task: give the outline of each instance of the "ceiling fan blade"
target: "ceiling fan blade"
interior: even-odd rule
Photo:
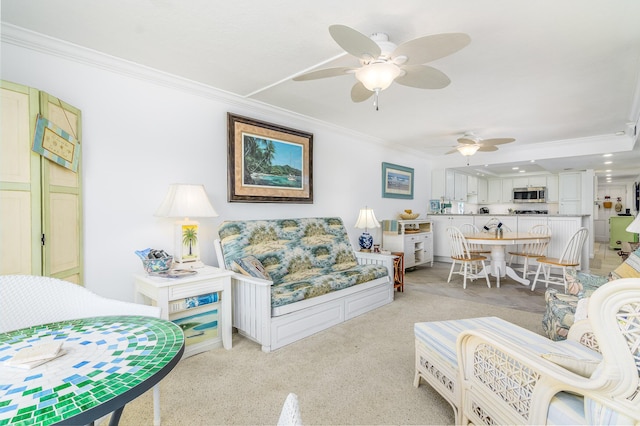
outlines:
[[[405,71],[405,74],[398,77],[394,80],[399,84],[411,87],[425,89],[441,89],[447,86],[451,83],[450,79],[442,72],[432,67],[424,65],[405,65],[400,68]]]
[[[354,69],[350,67],[338,67],[334,68],[330,68],[313,71],[297,76],[292,79],[295,81],[303,81],[319,79],[343,75],[350,71]]]
[[[445,33],[441,34],[431,35],[408,41],[398,46],[392,54],[392,58],[400,56],[407,56],[406,64],[422,64],[428,62],[453,54],[466,46],[470,43],[471,39],[467,34],[461,33]]]
[[[337,44],[350,54],[358,58],[367,58],[365,57],[378,58],[381,53],[381,49],[372,39],[361,33],[347,26],[336,24],[329,27],[330,34]]]
[[[513,138],[493,138],[491,139],[484,139],[481,141],[483,145],[498,145],[510,143],[515,141],[515,139]]]
[[[445,153],[445,155],[451,154],[459,151],[458,150],[456,147],[455,149],[453,149]]]
[[[373,92],[368,90],[361,82],[357,82],[352,88],[351,93],[351,98],[353,102],[362,102],[370,98],[373,94]]]
[[[482,144],[478,150],[478,151],[485,152],[491,152],[496,151],[499,149],[495,146],[491,145],[486,146]]]
[[[457,139],[457,142],[461,144],[470,145],[472,145],[476,143],[477,142],[473,139],[469,137],[464,137],[464,136],[462,137]]]

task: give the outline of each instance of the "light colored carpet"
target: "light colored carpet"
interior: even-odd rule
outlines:
[[[446,285],[448,265],[436,263],[434,268],[424,267],[408,273],[404,293],[397,293],[393,303],[271,353],[262,353],[258,345],[234,333],[232,350],[217,349],[193,356],[182,361],[161,383],[162,425],[205,425],[234,424],[249,425],[276,424],[283,402],[290,391],[299,396],[303,422],[309,425],[453,424],[452,408],[429,386],[423,383],[418,389],[413,387],[414,369],[414,347],[413,326],[415,322],[487,316],[497,316],[541,334],[540,292],[533,293],[516,283],[505,282],[501,289],[487,289],[484,282],[475,281],[463,292],[461,276]],[[151,391],[126,406],[120,425],[152,425],[153,409]],[[505,303],[510,299],[522,299],[518,302]],[[446,289],[453,297],[441,294]],[[503,306],[519,306],[516,310]]]

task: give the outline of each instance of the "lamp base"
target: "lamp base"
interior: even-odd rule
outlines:
[[[365,252],[370,252],[373,245],[373,238],[369,233],[365,231],[359,238],[360,251]]]

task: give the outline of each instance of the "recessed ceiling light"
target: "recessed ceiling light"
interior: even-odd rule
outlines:
[[[512,170],[517,170],[520,168],[516,166],[517,167],[512,167]]]
[[[610,169],[605,170],[606,173],[609,173],[613,170]]]
[[[608,154],[604,154],[603,157],[610,157],[614,154],[609,153]]]
[[[608,174],[605,176],[610,178],[612,175],[610,174]]]
[[[519,173],[524,173],[527,171],[523,170],[519,170]]]
[[[604,163],[605,165],[610,164],[612,164],[612,161],[605,161]]]
[[[531,159],[533,160],[530,160],[531,163],[535,163],[535,160]]]

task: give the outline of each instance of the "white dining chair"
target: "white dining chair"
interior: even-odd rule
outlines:
[[[460,230],[456,227],[451,226],[446,228],[450,242],[452,263],[447,282],[449,283],[453,274],[455,273],[463,276],[463,288],[466,289],[467,277],[474,281],[478,276],[478,263],[482,267],[481,274],[485,277],[488,287],[491,287],[485,262],[487,257],[479,254],[471,253],[466,239]],[[460,270],[454,272],[455,267],[458,262],[461,266]]]
[[[559,285],[563,285],[565,293],[567,292],[567,285],[566,276],[567,268],[575,268],[580,265],[581,255],[582,249],[588,235],[588,228],[582,227],[577,230],[567,242],[560,257],[558,258],[541,257],[537,259],[538,266],[532,286],[531,291],[535,290],[535,287],[538,282],[544,282],[547,288],[549,284]],[[555,276],[551,274],[553,268],[561,269],[561,276]],[[542,276],[539,275],[542,271]]]
[[[77,284],[49,277],[26,275],[0,275],[0,333],[16,330],[37,325],[69,320],[99,316],[124,315],[134,315],[160,318],[161,311],[159,307],[126,302],[102,297]],[[160,422],[160,410],[159,385],[155,385],[154,390],[154,424],[158,426]]]
[[[527,275],[535,273],[529,270],[529,260],[531,259],[535,260],[546,255],[547,248],[550,241],[551,238],[523,244],[521,246],[517,246],[516,250],[507,252],[510,255],[509,262],[510,267],[515,257],[523,257],[522,279],[527,279]],[[548,225],[540,224],[530,228],[528,232],[531,234],[544,235],[551,236],[551,229]]]

